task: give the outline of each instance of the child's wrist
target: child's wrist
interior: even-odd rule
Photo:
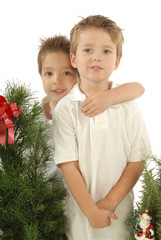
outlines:
[[[115,104],[115,97],[114,99],[113,94],[110,89],[109,91],[108,89],[106,96],[107,94],[107,100],[109,108],[110,107]]]
[[[108,199],[109,198],[106,198],[97,203],[98,208],[101,208],[114,212],[116,208],[117,207],[113,201]]]
[[[106,202],[107,200],[107,204],[108,204],[111,211],[115,211],[116,207],[117,209],[117,203],[112,199],[107,199],[109,198],[105,199]]]
[[[99,209],[96,204],[95,206],[87,210],[86,214],[85,214],[87,217],[89,219],[97,217],[99,212]]]

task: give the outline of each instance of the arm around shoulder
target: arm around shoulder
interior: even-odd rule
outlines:
[[[112,84],[113,83],[109,82],[109,87],[110,89],[104,92],[98,93],[92,95],[87,98],[86,99],[82,105],[82,112],[86,115],[90,117],[94,116],[107,109],[113,105],[119,104],[125,102],[135,99],[139,97],[143,94],[145,90],[143,86],[140,83],[136,82],[126,83],[116,87],[112,88],[111,89]]]
[[[137,98],[143,95],[143,94],[145,90],[143,86],[140,83],[136,82],[131,82],[129,83],[125,83],[115,88],[110,89],[107,93],[108,93],[110,98],[111,98],[111,105],[113,105],[125,102],[136,99]]]

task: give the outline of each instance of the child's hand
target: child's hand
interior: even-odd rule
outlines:
[[[109,211],[114,212],[116,208],[108,199],[104,199],[102,200],[97,203],[97,207],[100,209],[104,209]]]
[[[107,92],[102,92],[104,93],[100,92],[102,93],[98,93],[90,96],[86,98],[87,99],[83,102],[82,107],[82,111],[86,116],[91,117],[92,117],[102,112],[108,108],[112,105],[110,102],[110,98],[108,98],[108,96]]]
[[[98,212],[89,217],[88,216],[89,225],[90,223],[91,227],[96,228],[102,228],[110,226],[111,223],[110,218],[117,219],[117,216],[112,212],[102,209],[98,209]]]

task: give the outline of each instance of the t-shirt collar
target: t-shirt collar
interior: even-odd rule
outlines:
[[[72,89],[70,93],[71,99],[74,101],[84,101],[86,98],[85,94],[81,92],[79,87],[79,83],[76,83]]]
[[[76,83],[72,89],[70,93],[70,96],[73,101],[84,101],[86,98],[85,94],[81,92],[81,91],[79,87],[79,83]],[[111,88],[114,88],[118,86],[119,85],[114,82],[112,82],[112,84]]]

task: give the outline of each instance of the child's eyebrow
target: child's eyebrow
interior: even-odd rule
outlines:
[[[51,67],[43,67],[44,70],[51,70],[53,68]]]
[[[73,68],[71,67],[64,67],[64,70],[71,70]]]
[[[70,66],[63,66],[62,65],[61,70],[65,71],[63,70],[68,71],[70,70],[71,71],[73,69],[72,66],[68,65]],[[53,71],[58,68],[53,69],[55,68],[52,67],[43,67],[43,70],[46,71]],[[59,70],[60,70],[60,69],[59,68]]]
[[[93,47],[94,45],[95,44],[91,44],[87,43],[88,44],[84,44],[79,47],[85,48],[83,47]],[[111,48],[109,49],[114,49],[114,46],[108,45],[104,44],[106,45],[102,45],[103,48],[109,48],[107,49]]]
[[[114,49],[114,47],[110,45],[105,45],[102,47],[107,48]]]
[[[86,44],[81,45],[84,46],[93,46],[95,44],[84,43]]]

